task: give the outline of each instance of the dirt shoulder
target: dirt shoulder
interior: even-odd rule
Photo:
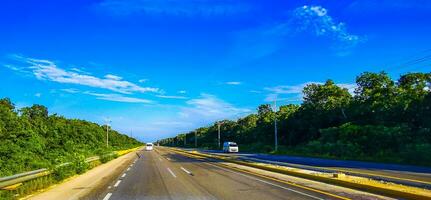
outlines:
[[[69,200],[81,199],[91,194],[97,196],[98,192],[108,184],[120,174],[133,160],[137,158],[136,151],[127,154],[103,164],[96,167],[92,169],[81,175],[75,177],[71,179],[59,184],[52,187],[40,193],[29,196],[23,199],[32,200],[56,200],[60,199]]]

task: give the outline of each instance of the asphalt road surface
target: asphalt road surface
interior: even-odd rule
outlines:
[[[187,157],[161,148],[154,151],[143,151],[139,152],[140,158],[138,158],[116,179],[112,183],[105,191],[101,192],[99,199],[107,200],[170,199],[174,200],[179,199],[226,199],[239,200],[243,199],[250,200],[293,199],[337,199],[337,197],[332,195],[306,189],[278,181],[231,169],[217,162],[205,161]]]

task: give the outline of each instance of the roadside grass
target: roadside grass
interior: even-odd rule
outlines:
[[[24,182],[16,187],[15,189],[5,190],[0,190],[0,200],[15,200],[20,199],[24,197],[47,188],[55,184],[60,183],[68,178],[78,174],[81,174],[103,163],[105,163],[118,157],[118,154],[124,155],[126,153],[130,152],[130,149],[126,150],[118,151],[121,153],[113,153],[101,155],[99,160],[95,160],[88,163],[86,162],[84,156],[77,156],[71,164],[55,168],[52,174],[34,179],[29,181]],[[138,148],[133,148],[134,150]]]

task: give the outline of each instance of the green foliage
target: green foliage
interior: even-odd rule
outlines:
[[[431,73],[410,73],[402,75],[397,81],[392,80],[385,72],[376,73],[366,72],[356,77],[356,87],[353,97],[348,90],[329,80],[322,84],[310,84],[304,87],[303,94],[304,100],[301,105],[282,105],[276,113],[269,104],[260,105],[257,110],[257,114],[248,115],[235,121],[225,120],[221,121],[221,141],[236,141],[240,146],[241,151],[282,153],[343,159],[366,160],[385,162],[392,162],[431,166]],[[198,134],[198,147],[213,149],[217,149],[218,121],[210,126],[197,129]],[[194,147],[194,131],[158,141],[163,145]],[[274,136],[274,122],[276,118],[278,123],[278,139],[280,147],[278,152],[273,152]]]
[[[110,146],[106,149],[106,126],[101,126],[97,124],[82,120],[74,119],[67,119],[61,116],[54,114],[49,116],[47,108],[41,105],[35,105],[23,108],[18,111],[9,99],[5,98],[0,99],[0,177],[43,168],[47,168],[54,169],[56,165],[67,162],[71,162],[70,169],[61,169],[56,175],[59,180],[71,174],[84,172],[88,168],[88,164],[84,162],[85,158],[116,150],[132,148],[141,145],[139,141],[117,132],[113,130],[109,131]]]

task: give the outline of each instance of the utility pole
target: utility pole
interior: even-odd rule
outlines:
[[[111,122],[108,118],[106,126],[106,146],[108,149],[109,143],[109,125]]]
[[[277,103],[277,97],[275,97],[274,102],[274,132],[275,142],[274,140],[275,144],[275,151],[279,150],[278,149],[278,140],[277,125],[277,106],[276,101]]]
[[[221,124],[222,123],[218,122],[218,148],[220,149],[221,144],[220,139],[220,130]]]
[[[197,148],[197,130],[195,130],[195,148]]]

